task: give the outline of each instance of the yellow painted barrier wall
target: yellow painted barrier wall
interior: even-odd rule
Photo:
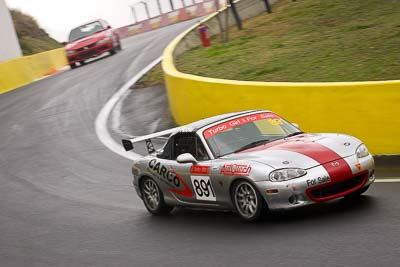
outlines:
[[[372,154],[400,154],[400,81],[332,83],[300,83],[235,81],[202,77],[179,72],[174,65],[174,50],[181,40],[195,28],[195,26],[173,40],[164,52],[162,64],[165,78],[171,112],[176,122],[181,125],[203,118],[218,114],[235,111],[254,109],[267,109],[275,112],[292,122],[298,123],[303,131],[310,132],[336,132],[350,134],[362,140],[369,148]]]
[[[0,63],[0,94],[7,92],[30,83],[37,79],[54,71],[68,64],[67,57],[66,59],[64,48],[61,48],[40,53],[11,60],[6,62]]]

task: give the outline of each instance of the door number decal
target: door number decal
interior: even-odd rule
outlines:
[[[210,178],[209,176],[191,176],[191,179],[194,190],[196,195],[196,199],[198,200],[215,201],[216,201],[216,196],[211,183]]]

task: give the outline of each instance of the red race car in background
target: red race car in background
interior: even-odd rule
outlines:
[[[72,69],[76,68],[78,61],[81,65],[85,64],[85,60],[98,56],[106,52],[114,55],[119,50],[121,50],[121,45],[120,38],[106,21],[102,19],[98,19],[73,29],[70,33],[68,42],[65,48],[69,64]]]

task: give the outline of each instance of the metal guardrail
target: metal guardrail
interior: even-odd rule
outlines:
[[[131,7],[132,13],[135,19],[135,23],[116,29],[117,32],[121,38],[126,38],[138,34],[150,31],[155,29],[198,17],[199,17],[216,12],[216,6],[214,0],[205,0],[202,2],[198,3],[188,6],[165,13],[162,14],[160,9],[160,15],[151,18],[148,8],[147,3],[143,1],[137,3],[144,5],[147,15],[147,19],[139,22],[137,20],[136,11],[135,6]]]

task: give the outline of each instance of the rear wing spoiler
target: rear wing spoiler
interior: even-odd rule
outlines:
[[[162,131],[147,135],[133,138],[129,139],[122,139],[122,144],[125,150],[128,151],[133,150],[134,148],[133,144],[136,143],[144,141],[146,142],[146,146],[149,153],[151,153],[155,152],[155,150],[154,146],[151,141],[151,139],[158,138],[174,133],[183,128],[181,127],[176,127],[174,128]]]

